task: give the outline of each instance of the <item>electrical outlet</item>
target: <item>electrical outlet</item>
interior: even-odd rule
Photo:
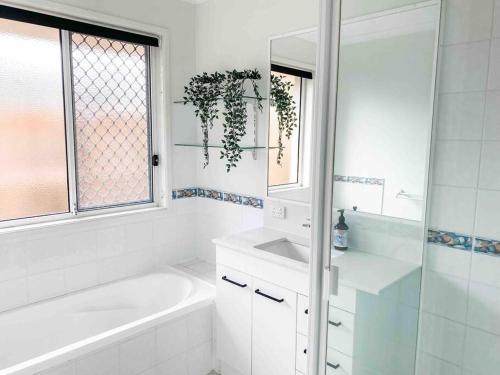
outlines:
[[[271,213],[273,218],[281,219],[285,219],[286,214],[286,210],[285,206],[277,205],[273,206],[272,207]]]

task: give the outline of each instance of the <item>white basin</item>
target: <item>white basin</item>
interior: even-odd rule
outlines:
[[[286,238],[280,238],[280,239],[260,244],[255,246],[255,248],[297,261],[308,264],[309,262],[309,258],[310,250],[308,246],[291,241]]]

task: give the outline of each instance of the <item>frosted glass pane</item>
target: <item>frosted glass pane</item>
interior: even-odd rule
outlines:
[[[74,33],[71,35],[73,75],[78,196],[78,208],[85,209],[148,202],[152,201],[151,184],[148,72],[147,48],[144,46]]]
[[[68,192],[64,112],[62,83],[61,54],[59,30],[4,19],[0,19],[0,185],[0,220],[4,220],[68,212]]]

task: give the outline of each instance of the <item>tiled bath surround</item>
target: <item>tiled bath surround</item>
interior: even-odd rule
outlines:
[[[443,0],[444,6],[438,87],[438,99],[432,179],[429,227],[436,230],[430,234],[424,263],[419,361],[419,375],[490,375],[498,372],[500,365],[500,325],[498,319],[500,315],[500,259],[498,255],[500,196],[500,181],[498,172],[500,162],[500,0]]]
[[[40,372],[38,375],[191,375],[206,375],[213,369],[212,356],[213,347],[212,320],[213,308],[209,307],[191,313],[183,317],[178,318],[132,337],[99,350],[70,361],[51,369]]]

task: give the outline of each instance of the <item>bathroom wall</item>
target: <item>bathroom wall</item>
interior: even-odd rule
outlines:
[[[429,224],[431,230],[425,256],[423,281],[419,363],[418,375],[457,375],[461,374],[490,375],[498,373],[500,366],[500,257],[498,214],[500,210],[500,181],[498,172],[500,163],[500,0],[444,0],[445,11],[443,21],[440,54],[441,63],[438,84],[439,89]]]
[[[317,26],[319,13],[318,5],[319,1],[288,0],[235,2],[230,0],[210,0],[197,6],[196,17],[197,72],[222,71],[226,69],[236,69],[257,68],[264,76],[269,69],[268,38],[289,32]],[[219,150],[210,151],[210,165],[204,169],[202,165],[203,159],[201,151],[193,150],[197,157],[197,186],[261,198],[265,198],[267,185],[266,174],[267,154],[265,150],[257,150],[257,160],[253,160],[251,152],[243,152],[243,158],[230,173],[226,173],[224,161],[219,159]],[[273,203],[267,199],[264,204],[265,209],[257,209],[220,201],[197,198],[198,202],[198,223],[197,250],[200,257],[215,261],[215,248],[210,240],[216,237],[264,225],[264,216],[268,217],[267,210]],[[258,114],[257,136],[259,145],[267,145],[267,100],[263,112]],[[289,216],[284,220],[278,221],[278,226],[292,231],[301,227],[307,216],[299,210],[302,217]],[[262,79],[260,86],[262,95],[267,97],[267,79]],[[220,139],[221,133],[214,129],[210,136],[214,144]],[[294,204],[288,213],[296,212]],[[249,116],[253,113],[249,105]],[[250,142],[251,136],[243,141]]]
[[[194,257],[195,241],[193,230],[197,209],[195,200],[176,201],[166,210],[87,220],[82,220],[6,233],[0,233],[0,311],[138,273],[151,268],[160,262],[176,263]],[[168,83],[173,97],[180,96],[185,82],[195,72],[195,9],[194,5],[178,0],[165,1],[157,0],[148,1],[146,7],[143,2],[111,0],[104,1],[90,0],[58,0],[60,4],[74,6],[123,18],[160,26],[168,29],[170,38],[170,75]],[[173,151],[171,178],[174,187],[195,185],[196,180],[196,160],[193,154],[181,149]],[[193,121],[174,106],[172,116],[173,136],[189,133],[195,128],[188,123]],[[29,4],[29,1],[20,0],[12,3]],[[45,2],[31,1],[31,4],[49,4]]]

